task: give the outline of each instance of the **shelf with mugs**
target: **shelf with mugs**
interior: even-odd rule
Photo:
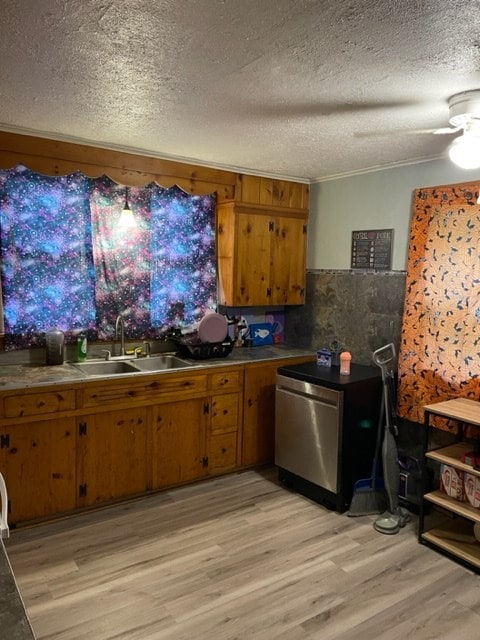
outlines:
[[[424,439],[424,461],[423,478],[427,478],[427,464],[436,471],[435,487],[424,490],[421,504],[419,522],[419,542],[427,544],[475,571],[480,572],[480,468],[476,468],[475,451],[478,443],[464,439],[465,427],[469,425],[480,426],[480,402],[461,397],[425,406]],[[436,416],[453,420],[458,423],[458,434],[452,434],[456,442],[434,449],[429,449],[429,434],[432,427],[432,419]]]

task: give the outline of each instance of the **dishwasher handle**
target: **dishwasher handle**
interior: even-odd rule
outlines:
[[[329,406],[337,407],[342,405],[343,391],[338,391],[318,384],[314,384],[309,382],[292,378],[277,373],[277,379],[276,390],[288,392],[295,395],[301,395],[305,397],[310,397]]]

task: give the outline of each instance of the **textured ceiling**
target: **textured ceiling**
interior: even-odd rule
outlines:
[[[3,2],[0,26],[0,129],[41,135],[174,158],[245,171],[309,180],[439,156],[453,137],[411,132],[448,125],[447,97],[461,91],[480,88],[480,0],[148,0],[24,0],[20,2]]]

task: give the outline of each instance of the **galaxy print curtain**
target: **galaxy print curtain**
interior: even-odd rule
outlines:
[[[55,327],[72,332],[95,327],[95,298],[93,275],[92,238],[89,207],[89,183],[86,177],[78,173],[60,177],[41,176],[21,166],[12,170],[0,172],[0,215],[1,271],[6,348],[18,346],[34,346],[43,343],[42,332]]]
[[[414,195],[413,212],[410,235],[406,290],[399,364],[398,414],[414,422],[424,423],[424,405],[462,396],[480,401],[480,206],[477,202],[478,187],[459,185],[455,187],[443,187],[417,190]],[[451,429],[454,425],[438,424],[440,428]]]
[[[97,316],[96,326],[99,340],[110,340],[114,334],[116,317],[121,314],[125,320],[125,337],[154,337],[155,331],[151,324],[150,301],[151,240],[150,225],[150,204],[152,185],[144,188],[128,188],[128,204],[135,217],[136,228],[122,229],[118,224],[126,196],[126,187],[118,185],[106,177],[92,181],[90,202],[93,232],[93,246]],[[155,187],[164,193],[160,187]]]
[[[86,332],[91,340],[112,340],[117,314],[124,317],[127,338],[154,338],[170,325],[187,325],[197,321],[216,304],[215,195],[191,196],[176,186],[165,189],[153,183],[144,187],[128,187],[128,202],[136,220],[136,228],[124,230],[117,224],[125,202],[126,187],[115,183],[107,177],[91,179],[78,173],[60,177],[41,176],[23,167],[17,167],[9,171],[0,171],[0,238],[2,261],[2,286],[6,349],[44,344],[44,332],[53,327],[61,328],[71,342],[79,332]]]
[[[184,321],[191,322],[199,319],[204,315],[205,309],[216,307],[215,206],[215,202],[211,196],[192,196],[175,187],[164,193],[156,187],[152,189],[151,202],[151,321],[153,326],[169,325]]]

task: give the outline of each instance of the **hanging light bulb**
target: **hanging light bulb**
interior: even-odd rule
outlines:
[[[118,227],[122,229],[129,229],[137,227],[135,219],[132,211],[129,206],[128,199],[128,187],[125,187],[125,201],[123,209],[121,212],[118,224]]]

